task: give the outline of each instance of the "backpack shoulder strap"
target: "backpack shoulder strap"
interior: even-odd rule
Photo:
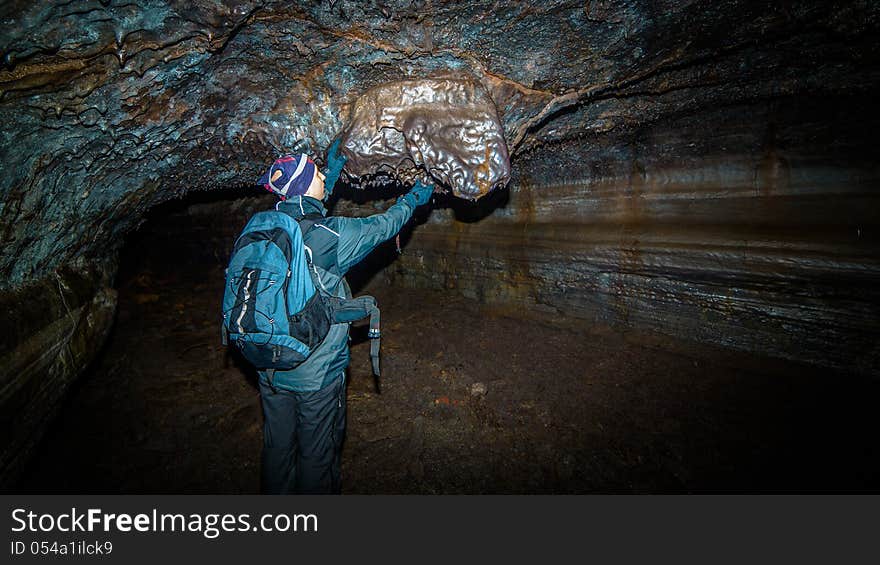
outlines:
[[[274,211],[256,213],[249,221],[235,242],[232,251],[233,255],[241,249],[251,243],[262,240],[269,240],[280,248],[290,263],[293,253],[293,245],[296,241],[301,240],[301,236],[295,233],[296,225],[288,216],[279,217]]]
[[[296,216],[284,210],[276,209],[275,211],[285,215],[289,217],[299,224],[301,232],[303,236],[317,223],[326,218],[322,214],[315,212],[307,214],[303,216]]]
[[[300,227],[303,237],[319,222],[324,219],[324,215],[317,213],[311,213],[313,214],[308,214],[300,219],[295,219],[298,223]]]

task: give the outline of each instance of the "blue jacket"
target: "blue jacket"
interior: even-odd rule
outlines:
[[[351,298],[351,292],[343,277],[349,269],[363,259],[381,243],[396,235],[413,214],[414,206],[404,198],[383,213],[361,218],[331,216],[317,222],[304,236],[304,243],[311,251],[312,258],[324,290],[332,296]],[[348,339],[349,323],[332,324],[325,339],[300,366],[290,371],[277,370],[274,374],[273,383],[276,388],[299,392],[307,392],[321,389],[343,375],[350,358]],[[297,219],[316,213],[326,216],[326,210],[320,200],[304,196],[297,196],[279,203],[277,208]],[[261,370],[260,379],[268,383],[267,375]]]

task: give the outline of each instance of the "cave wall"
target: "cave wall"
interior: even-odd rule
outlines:
[[[343,129],[356,98],[373,86],[411,78],[450,77],[469,80],[486,89],[497,108],[511,157],[512,179],[508,192],[486,196],[474,210],[453,201],[416,231],[407,252],[390,272],[397,283],[455,288],[468,294],[627,324],[642,324],[695,338],[862,370],[875,365],[876,349],[863,344],[875,332],[876,224],[876,111],[870,101],[878,86],[878,5],[873,2],[648,1],[642,0],[459,2],[444,0],[345,0],[299,3],[248,0],[28,2],[16,0],[0,4],[0,167],[0,298],[10,319],[28,319],[30,302],[56,303],[57,276],[81,272],[90,289],[76,302],[112,310],[111,291],[119,247],[151,208],[189,193],[249,186],[272,157],[287,150],[319,151]],[[60,356],[79,334],[57,330],[58,397],[101,343],[112,316],[93,316],[87,352],[63,362]],[[18,355],[24,345],[67,324],[68,310],[55,308],[10,329],[3,355]],[[8,376],[6,398],[26,411],[41,405],[35,386]],[[40,435],[14,425],[5,442],[20,448]]]
[[[772,102],[703,110],[641,128],[636,136],[599,146],[585,142],[551,145],[520,160],[508,195],[501,195],[483,208],[458,205],[436,211],[414,234],[405,252],[389,269],[389,281],[408,286],[450,289],[492,303],[628,327],[648,328],[675,336],[819,365],[843,371],[877,375],[880,359],[877,321],[880,317],[880,257],[877,230],[880,219],[880,179],[873,149],[863,143],[878,126],[873,98],[855,96],[829,100],[819,97],[781,98]]]
[[[0,333],[0,489],[11,485],[24,469],[35,446],[61,407],[66,392],[96,354],[96,344],[103,343],[111,326],[116,306],[116,295],[102,271],[62,269],[48,279],[23,286],[15,291],[0,295],[0,310],[4,315],[5,332]]]

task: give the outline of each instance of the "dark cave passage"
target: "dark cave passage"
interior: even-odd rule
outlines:
[[[384,375],[377,385],[370,373],[366,328],[356,325],[348,383],[349,423],[344,462],[344,493],[525,493],[755,491],[877,491],[880,471],[875,435],[880,382],[880,116],[880,3],[631,0],[470,2],[397,0],[313,2],[158,2],[2,3],[0,97],[0,300],[0,489],[18,492],[257,493],[262,415],[253,369],[219,344],[222,279],[234,240],[250,216],[276,202],[254,184],[280,154],[307,152],[326,173],[334,141],[348,160],[331,203],[339,216],[364,216],[386,211],[417,177],[435,187],[400,234],[401,255],[390,240],[348,274],[355,292],[375,294],[382,310]]]
[[[380,395],[370,373],[365,332],[355,326],[348,381],[349,425],[343,463],[343,493],[508,493],[836,491],[876,490],[880,484],[880,452],[873,437],[878,423],[874,408],[880,388],[876,380],[636,330],[483,303],[447,292],[391,286],[383,266],[394,265],[396,251],[381,248],[357,277],[384,309],[383,368]],[[116,323],[103,352],[80,379],[17,488],[22,492],[159,493],[258,493],[261,411],[253,371],[220,346],[217,319],[226,249],[250,213],[272,202],[262,197],[231,199],[231,193],[198,195],[160,207],[124,247],[118,280],[119,304]]]

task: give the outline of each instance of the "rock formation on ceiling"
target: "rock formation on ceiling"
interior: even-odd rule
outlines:
[[[474,200],[506,185],[510,177],[509,155],[495,104],[484,89],[473,82],[459,79],[435,78],[391,82],[370,89],[354,102],[348,122],[341,135],[342,152],[347,158],[345,171],[359,178],[390,177],[404,181],[411,177],[426,177],[458,196]]]
[[[138,226],[148,208],[191,191],[250,185],[273,156],[302,146],[318,152],[343,130],[360,95],[390,83],[443,76],[478,85],[496,106],[513,165],[510,189],[470,207],[451,200],[421,231],[417,254],[403,257],[393,274],[400,283],[453,287],[475,295],[601,319],[690,332],[694,338],[807,359],[833,366],[873,370],[880,352],[866,341],[876,319],[878,260],[875,246],[878,175],[873,139],[880,121],[872,99],[878,84],[877,3],[616,0],[517,2],[457,2],[450,0],[345,0],[299,3],[245,0],[29,2],[17,0],[0,5],[0,103],[4,118],[0,140],[0,289],[12,334],[5,337],[0,406],[17,427],[4,444],[0,479],[14,474],[58,397],[100,341],[112,318],[114,258],[125,236]],[[834,342],[848,347],[827,354]]]

